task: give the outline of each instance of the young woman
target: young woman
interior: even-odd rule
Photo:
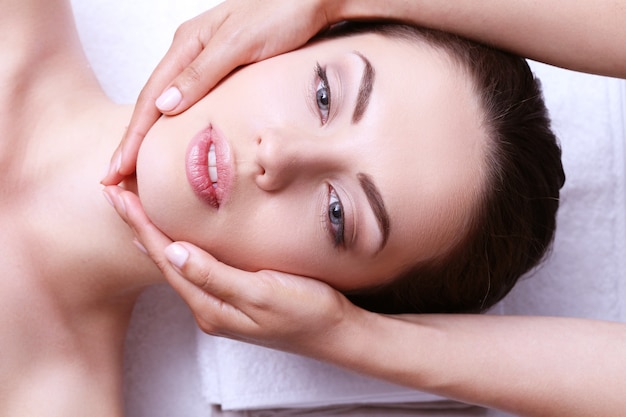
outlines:
[[[380,290],[417,267],[437,270],[451,256],[464,266],[477,245],[484,249],[483,224],[491,207],[504,207],[493,191],[514,186],[516,168],[538,149],[506,148],[514,136],[499,142],[508,116],[526,121],[545,158],[523,182],[536,185],[536,174],[548,184],[535,190],[540,204],[526,205],[525,227],[539,226],[541,244],[535,247],[536,238],[512,240],[532,248],[499,278],[480,284],[423,281],[423,286],[442,296],[433,307],[412,296],[401,308],[481,309],[503,296],[519,274],[537,262],[551,240],[559,187],[562,182],[559,154],[534,80],[521,60],[484,49],[485,58],[518,70],[504,73],[498,88],[469,65],[477,56],[464,54],[466,42],[430,32],[368,28],[364,32],[322,40],[297,51],[241,69],[185,114],[159,121],[150,132],[140,154],[136,177],[125,178],[122,187],[139,194],[146,209],[158,226],[174,238],[190,240],[244,269],[272,268],[319,278],[342,290],[377,289],[356,295],[364,305],[374,300],[374,309],[388,309],[384,300],[397,295]],[[2,176],[0,216],[4,230],[0,290],[5,300],[1,322],[2,352],[0,414],[7,415],[114,415],[121,415],[121,348],[133,302],[144,287],[161,279],[160,271],[133,245],[131,234],[102,199],[97,177],[131,113],[131,107],[115,105],[104,95],[87,64],[76,35],[69,6],[65,1],[6,0],[0,23],[2,52]],[[111,188],[106,195],[124,212],[137,202]],[[526,89],[501,88],[524,81]],[[538,210],[548,214],[540,220],[532,216]],[[399,71],[409,63],[412,75]],[[375,294],[384,294],[382,307]],[[517,213],[518,204],[506,205]]]
[[[225,262],[246,270],[273,269],[320,279],[349,294],[353,300],[372,310],[390,313],[411,312],[466,312],[486,309],[508,292],[518,277],[538,263],[553,237],[560,185],[564,182],[559,152],[537,84],[524,61],[444,34],[393,25],[359,25],[337,28],[327,36],[340,38],[320,41],[293,53],[270,59],[236,72],[186,114],[157,122],[146,138],[137,166],[138,191],[149,216],[169,237],[198,243]],[[403,64],[413,69],[405,78],[396,74]]]
[[[174,243],[152,226],[131,194],[122,194],[130,209],[123,215],[162,268],[170,282],[189,303],[204,331],[315,357],[368,374],[472,402],[507,410],[520,415],[547,416],[622,415],[626,406],[621,388],[626,374],[624,324],[548,317],[428,316],[395,317],[372,314],[354,307],[336,292],[318,282],[268,271],[252,274],[230,268],[189,243]],[[114,182],[133,170],[136,150],[144,133],[158,115],[154,103],[168,115],[183,111],[233,67],[298,46],[324,26],[345,18],[393,18],[457,32],[540,60],[573,69],[625,77],[623,6],[614,2],[597,2],[594,6],[565,4],[558,0],[542,2],[455,4],[448,2],[384,2],[322,0],[296,4],[280,0],[265,3],[251,13],[252,1],[231,0],[182,26],[174,44],[144,90],[128,134],[115,156],[107,181]],[[244,25],[259,31],[238,32],[230,29]]]

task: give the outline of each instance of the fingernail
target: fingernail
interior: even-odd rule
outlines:
[[[121,195],[117,195],[116,198],[118,204],[118,208],[125,216],[126,214],[126,209],[124,201]]]
[[[165,248],[164,252],[167,259],[175,266],[180,269],[183,268],[189,256],[189,252],[181,245],[177,243],[173,243]]]
[[[111,198],[106,191],[103,190],[102,192],[106,200],[110,205],[114,207],[114,204]]]
[[[178,88],[174,87],[170,87],[156,100],[155,104],[158,109],[163,112],[170,111],[174,109],[180,102],[182,98],[182,95]]]
[[[118,152],[115,159],[114,166],[114,171],[115,173],[119,173],[121,167],[122,161],[122,153],[120,152]]]
[[[141,252],[147,255],[148,255],[148,252],[144,245],[142,244],[135,238],[132,242]]]

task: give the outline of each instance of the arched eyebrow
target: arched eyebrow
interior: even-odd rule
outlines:
[[[352,118],[352,123],[355,124],[360,121],[368,106],[375,78],[375,71],[369,60],[361,53],[357,51],[353,51],[353,53],[360,57],[365,64],[358,93],[355,107]]]
[[[390,218],[385,206],[380,192],[369,175],[362,173],[358,173],[357,178],[367,198],[378,223],[382,236],[382,240],[377,252],[380,252],[385,246],[388,240],[390,232]]]

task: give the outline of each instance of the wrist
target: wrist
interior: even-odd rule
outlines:
[[[343,12],[345,0],[315,0],[320,15],[325,17],[327,25],[331,25],[341,21],[345,19],[343,16]]]
[[[386,316],[370,312],[350,304],[344,312],[342,320],[325,334],[325,342],[319,345],[322,349],[320,359],[358,372],[377,376],[381,371],[375,368],[377,364],[385,363],[385,361],[372,360],[379,357],[379,352],[382,347],[379,343],[382,332],[386,332],[385,323],[390,319]]]
[[[402,16],[401,5],[390,5],[389,1],[371,0],[322,0],[325,4],[324,6],[328,12],[329,18],[333,18],[333,23],[345,20],[366,20],[370,19],[385,20],[390,19],[397,20],[398,16]]]

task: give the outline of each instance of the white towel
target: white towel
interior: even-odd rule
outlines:
[[[203,381],[203,390],[209,402],[219,404],[225,409],[240,409],[286,407],[316,407],[339,404],[345,404],[436,401],[438,397],[349,372],[328,364],[299,356],[234,341],[210,336],[199,333],[198,338],[198,358]]]
[[[510,295],[503,300],[500,311],[509,314],[527,314],[583,317],[626,322],[626,81],[622,80],[574,73],[539,64],[532,66],[542,79],[555,130],[562,141],[563,161],[567,178],[562,194],[562,205],[559,212],[557,231],[553,253],[543,267],[516,286]]]
[[[134,103],[141,89],[156,66],[171,44],[175,31],[180,24],[221,2],[221,0],[141,0],[112,2],[107,0],[71,0],[72,5],[80,37],[90,63],[104,89],[113,100],[119,103]]]

